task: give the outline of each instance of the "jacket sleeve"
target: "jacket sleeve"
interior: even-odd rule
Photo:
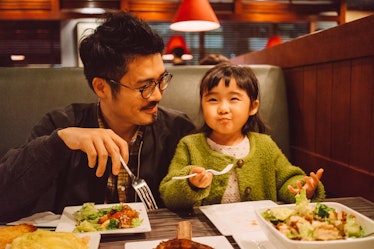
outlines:
[[[168,173],[162,181],[160,185],[160,194],[166,207],[172,209],[187,209],[191,208],[196,205],[200,205],[201,201],[209,195],[210,190],[210,186],[204,189],[197,188],[190,185],[188,179],[178,180],[173,180],[172,177],[176,176],[185,175],[189,174],[190,171],[194,165],[190,165],[191,163],[190,157],[191,155],[189,148],[185,142],[185,138],[178,143],[176,151],[174,156],[171,162]]]
[[[34,127],[28,139],[21,147],[9,150],[3,157],[0,162],[0,174],[2,179],[0,183],[0,221],[11,221],[29,215],[35,203],[41,195],[51,190],[52,181],[55,181],[63,166],[69,156],[69,150],[57,134],[58,127],[63,126],[68,123],[66,115],[58,112],[56,113],[50,113],[44,116],[40,122]]]

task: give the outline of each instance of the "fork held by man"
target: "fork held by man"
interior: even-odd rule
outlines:
[[[129,175],[132,181],[132,185],[135,191],[147,209],[148,210],[154,210],[158,209],[158,207],[151,191],[148,185],[145,180],[137,177],[133,174],[121,156],[120,161],[122,165],[125,169]]]

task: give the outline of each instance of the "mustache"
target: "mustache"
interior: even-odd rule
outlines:
[[[144,110],[153,108],[159,104],[159,101],[153,101],[151,102],[150,102],[146,105],[141,108],[141,110]]]

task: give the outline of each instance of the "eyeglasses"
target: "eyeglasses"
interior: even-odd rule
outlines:
[[[126,85],[121,83],[114,80],[108,79],[111,83],[116,84],[121,86],[135,91],[139,91],[144,99],[148,99],[153,93],[157,85],[158,85],[160,90],[162,91],[166,89],[172,77],[171,73],[165,72],[156,82],[155,80],[151,80],[147,81],[145,85],[143,87],[139,88],[132,88]]]

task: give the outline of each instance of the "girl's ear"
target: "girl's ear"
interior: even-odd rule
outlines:
[[[107,98],[108,96],[111,92],[110,86],[105,79],[97,77],[95,77],[92,82],[92,85],[95,92],[100,99]]]
[[[250,116],[254,115],[258,112],[259,106],[259,101],[258,99],[252,102],[250,107],[249,114]]]

